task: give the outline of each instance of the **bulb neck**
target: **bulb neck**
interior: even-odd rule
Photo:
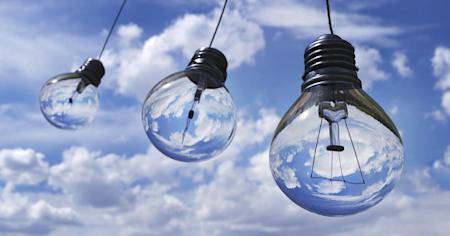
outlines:
[[[329,85],[333,86],[338,85],[345,85],[358,88],[362,87],[361,81],[358,78],[357,74],[358,68],[356,67],[355,54],[355,49],[350,43],[340,38],[338,35],[326,34],[319,37],[308,46],[305,50],[304,59],[305,67],[305,71],[302,78],[304,82],[302,86],[302,91],[317,85]]]
[[[223,87],[225,82],[227,78],[227,69],[228,63],[226,58],[224,54],[220,51],[214,48],[209,47],[205,47],[197,50],[185,70],[190,80],[196,84],[200,84],[200,80],[204,80],[206,88],[218,88]]]
[[[80,74],[81,77],[86,85],[92,85],[96,87],[100,85],[102,77],[103,77],[105,73],[105,69],[101,61],[96,59],[89,58],[81,65],[79,69],[77,69],[76,73]]]

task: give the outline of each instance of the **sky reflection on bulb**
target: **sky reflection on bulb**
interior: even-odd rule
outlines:
[[[271,145],[270,158],[271,170],[277,184],[286,195],[297,204],[310,211],[323,215],[329,216],[354,214],[367,209],[375,205],[380,201],[391,191],[401,174],[403,163],[403,147],[400,139],[389,129],[380,122],[353,105],[348,104],[348,117],[347,122],[359,159],[361,171],[356,160],[349,135],[346,130],[345,124],[340,123],[340,144],[346,148],[341,152],[328,152],[327,147],[330,143],[330,134],[328,130],[328,125],[322,125],[321,132],[317,147],[314,168],[312,166],[316,143],[321,120],[318,115],[319,105],[308,106],[304,104],[318,104],[318,96],[313,95],[293,113],[292,117],[288,117],[289,122],[276,136]],[[364,178],[365,184],[351,184],[353,183],[362,183],[361,172]],[[312,94],[302,95],[307,97]]]
[[[192,107],[197,86],[187,78],[184,72],[179,72],[168,77],[155,86],[149,94],[144,104],[142,117],[145,130],[152,143],[164,154],[176,160],[187,162],[205,160],[217,155],[223,151],[230,143],[234,135],[236,124],[236,116],[232,99],[228,91],[225,87],[214,89],[205,89],[202,94],[200,101],[194,108],[195,113],[185,134],[183,140],[183,134],[185,129],[189,111]]]
[[[73,73],[62,75],[48,81],[41,90],[40,97],[40,104],[41,110],[45,118],[53,125],[61,129],[76,130],[89,125],[94,119],[99,107],[99,100],[96,86],[89,85],[85,87],[82,93],[76,92],[77,87],[81,80],[77,75]]]

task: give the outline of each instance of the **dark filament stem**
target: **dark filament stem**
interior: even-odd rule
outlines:
[[[70,108],[66,109],[65,110],[62,114],[62,115],[64,119],[65,112],[71,108],[73,104],[74,100],[75,97],[79,94],[83,93],[84,89],[89,85],[83,80],[82,80],[78,83],[77,87],[72,93],[71,97],[69,98],[67,102],[69,107]]]
[[[191,120],[194,118],[195,112],[195,108],[196,104],[200,103],[200,99],[204,89],[202,86],[198,86],[194,97],[194,100],[188,114],[188,117],[186,121],[186,125],[182,135],[182,142],[183,146],[184,144],[185,137],[190,125]]]

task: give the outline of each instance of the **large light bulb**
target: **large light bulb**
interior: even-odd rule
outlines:
[[[186,69],[168,76],[157,84],[149,93],[144,103],[142,113],[143,124],[147,135],[154,146],[167,156],[178,161],[189,162],[205,160],[217,155],[223,151],[231,142],[235,132],[236,124],[236,115],[232,98],[224,84],[226,77],[227,62],[225,56],[215,48],[202,48],[197,51]]]
[[[43,115],[51,124],[58,128],[72,130],[79,129],[91,123],[94,119],[99,106],[99,102],[97,88],[105,72],[103,65],[99,60],[93,59],[88,59],[78,70],[72,73],[67,73],[56,76],[45,83],[40,92],[40,107]]]
[[[353,46],[335,35],[323,35],[312,43],[305,51],[305,68],[303,93],[284,116],[277,128],[270,148],[270,165],[273,176],[280,189],[294,202],[305,209],[322,215],[331,216],[354,214],[365,210],[377,204],[391,191],[399,178],[403,167],[403,147],[400,135],[394,124],[382,108],[361,89],[361,81],[357,78]]]

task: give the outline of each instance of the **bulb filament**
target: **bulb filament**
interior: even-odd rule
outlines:
[[[188,113],[188,116],[186,122],[185,128],[182,135],[182,143],[184,146],[185,137],[190,125],[191,120],[194,118],[195,113],[195,109],[196,105],[200,103],[201,96],[205,88],[204,83],[201,82],[197,87],[197,89],[194,96],[194,100]]]
[[[335,102],[331,101],[326,101],[319,104],[319,116],[321,120],[314,152],[313,161],[310,176],[312,178],[316,178],[327,179],[331,182],[336,181],[352,184],[365,184],[365,180],[363,175],[358,157],[347,123],[348,114],[347,105],[345,102],[339,101]],[[353,150],[358,167],[361,178],[361,181],[357,182],[350,181],[345,178],[343,172],[341,158],[341,153],[346,149],[341,145],[340,138],[340,129],[339,122],[344,121]],[[329,178],[318,176],[314,176],[314,172],[317,149],[320,137],[323,120],[325,120],[329,123],[330,142],[326,149],[331,155],[330,174]],[[336,179],[333,175],[335,153],[337,153],[339,164],[341,178]]]
[[[63,120],[66,112],[71,109],[73,104],[74,100],[78,94],[81,94],[87,86],[88,84],[83,80],[81,80],[78,84],[76,89],[72,92],[72,94],[69,99],[65,102],[63,106],[64,108],[62,114],[61,113]]]

